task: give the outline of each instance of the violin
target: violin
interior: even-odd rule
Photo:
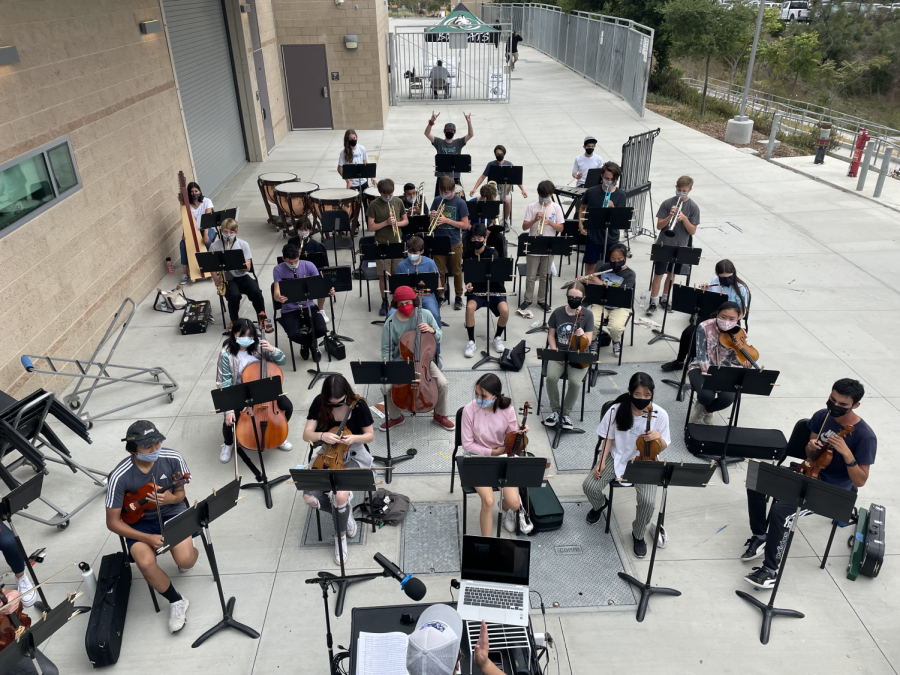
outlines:
[[[339,470],[345,469],[344,454],[348,446],[342,443],[335,443],[330,445],[325,444],[323,451],[313,460],[312,469]],[[358,397],[348,408],[340,424],[329,429],[327,433],[332,433],[341,438],[352,435],[346,427],[354,409],[362,398]]]
[[[148,482],[135,493],[126,492],[123,503],[121,518],[126,524],[132,525],[138,522],[147,512],[157,508],[156,502],[150,499],[148,495],[165,492],[190,482],[191,474],[178,473],[172,476],[172,482],[158,489],[154,482]]]
[[[579,306],[574,320],[574,324],[568,345],[568,351],[585,353],[589,347],[590,341],[586,335],[576,336],[575,333],[578,328],[582,315],[582,308]],[[582,369],[586,368],[591,364],[585,363],[569,363],[570,367]]]
[[[420,306],[416,308],[412,328],[406,331],[400,338],[399,351],[401,360],[414,363],[416,378],[411,384],[393,385],[391,392],[392,401],[397,408],[404,411],[417,413],[430,411],[434,409],[437,403],[439,394],[437,382],[431,375],[430,366],[436,355],[437,342],[433,333],[424,333],[419,327],[421,321],[421,299],[425,293],[424,282],[420,280],[417,290],[417,296],[420,301]]]
[[[820,471],[827,467],[831,462],[833,458],[833,451],[830,445],[830,439],[836,436],[840,437],[844,437],[852,433],[854,429],[854,425],[847,425],[837,432],[828,432],[821,434],[817,440],[824,444],[815,454],[798,465],[796,471],[806,476],[818,480]]]
[[[530,405],[527,401],[521,410],[522,414],[522,420],[517,430],[508,433],[504,442],[505,454],[510,457],[519,456],[528,444],[528,438],[524,431],[526,424],[526,420],[530,409]]]
[[[18,591],[14,590],[4,593],[0,586],[0,604],[3,608],[0,612],[0,651],[16,640],[16,635],[20,629],[27,629],[31,627],[32,620],[24,611]],[[15,605],[15,609],[7,610],[7,605]]]
[[[738,328],[733,332],[720,332],[719,337],[719,341],[722,346],[734,351],[738,360],[742,364],[749,363],[758,370],[763,370],[756,361],[759,357],[759,351],[748,343],[746,333],[742,328]]]
[[[248,408],[241,412],[236,423],[236,439],[242,448],[259,451],[276,448],[284,443],[288,435],[288,423],[283,412],[279,407],[277,401],[255,404],[252,409]],[[283,372],[277,364],[269,362],[260,344],[260,360],[246,366],[240,376],[243,383],[277,377],[283,382],[284,378]],[[260,336],[264,335],[264,321],[260,320]],[[257,432],[260,436],[257,443]]]
[[[662,446],[660,440],[656,439],[651,441],[646,441],[643,435],[637,437],[636,446],[639,454],[634,458],[639,461],[659,461],[658,456],[662,451]],[[652,418],[654,414],[651,403],[645,416],[647,419],[645,430],[645,434],[651,431]]]

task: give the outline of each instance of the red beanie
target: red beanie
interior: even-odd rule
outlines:
[[[393,295],[393,299],[398,302],[402,301],[413,300],[416,298],[416,294],[411,287],[407,286],[399,286],[395,291]]]

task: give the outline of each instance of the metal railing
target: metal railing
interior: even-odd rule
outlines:
[[[652,58],[654,32],[651,28],[620,18],[578,11],[566,15],[559,7],[540,4],[502,3],[485,3],[480,5],[480,18],[487,23],[511,24],[513,29],[521,35],[525,44],[542,52],[602,87],[621,96],[636,111],[643,117]]]

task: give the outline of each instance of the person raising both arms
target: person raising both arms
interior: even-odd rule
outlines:
[[[657,213],[657,228],[660,232],[655,243],[669,246],[687,247],[700,223],[700,209],[696,202],[689,197],[693,187],[693,179],[685,175],[676,180],[676,195],[662,202]],[[646,311],[648,315],[654,313],[658,306],[662,306],[669,311],[673,311],[668,300],[674,278],[674,271],[668,274],[665,288],[660,297],[660,287],[667,272],[668,264],[664,262],[655,262],[653,270],[653,276],[651,288],[651,299]]]
[[[474,132],[470,114],[463,113],[467,124],[467,135],[462,138],[456,138],[456,125],[449,121],[444,126],[444,139],[436,138],[432,133],[432,128],[440,114],[432,112],[432,116],[427,124],[424,134],[429,141],[434,147],[437,154],[442,155],[448,154],[460,155],[464,146],[473,138]],[[452,179],[454,185],[461,185],[460,178],[460,172],[441,172],[436,169],[434,175],[436,176],[435,195],[449,191],[441,187],[440,179],[445,176]]]

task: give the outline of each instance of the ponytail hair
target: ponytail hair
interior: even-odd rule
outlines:
[[[630,397],[638,387],[645,387],[650,390],[652,395],[655,391],[655,382],[649,374],[642,372],[636,372],[631,378],[628,385],[628,391],[615,399],[613,404],[618,404],[615,419],[616,426],[619,431],[627,431],[631,429],[634,424],[634,417],[631,411],[631,404]]]
[[[742,317],[747,310],[741,289],[743,287],[747,294],[747,305],[749,305],[751,295],[749,287],[738,277],[735,266],[729,259],[723,259],[716,264],[715,269],[716,276],[723,274],[733,274],[733,284],[736,289],[737,293],[738,302],[740,306],[740,313]]]
[[[486,373],[476,382],[476,386],[480,387],[485,391],[496,398],[491,408],[491,412],[495,412],[499,409],[507,409],[511,404],[511,399],[502,393],[502,384],[499,378],[494,373]]]

